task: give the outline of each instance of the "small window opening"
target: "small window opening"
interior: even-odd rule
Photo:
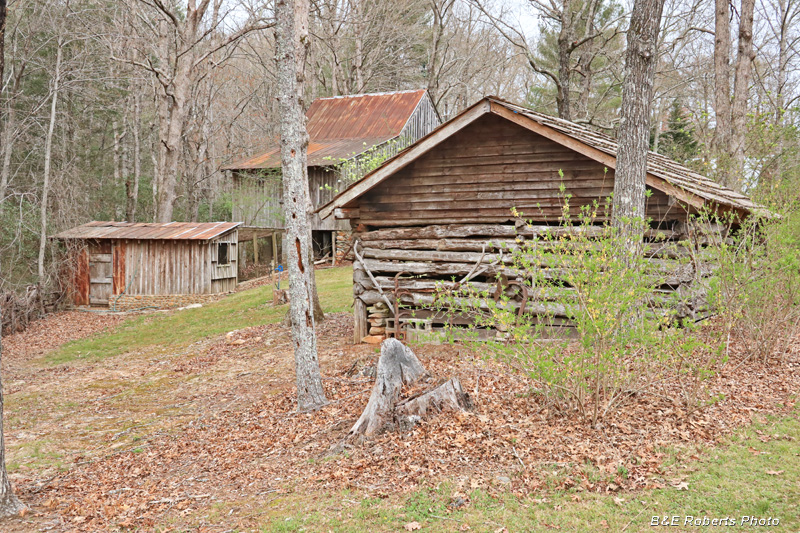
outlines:
[[[226,265],[230,263],[229,252],[230,243],[218,243],[218,259],[217,261],[218,265]]]

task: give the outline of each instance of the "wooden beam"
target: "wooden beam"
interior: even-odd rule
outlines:
[[[363,338],[368,335],[368,328],[369,326],[367,318],[367,306],[364,301],[357,297],[354,301],[354,344],[360,344]]]

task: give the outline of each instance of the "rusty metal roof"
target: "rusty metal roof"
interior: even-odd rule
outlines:
[[[316,99],[306,113],[308,120],[307,127],[309,135],[308,166],[329,166],[351,158],[374,146],[399,136],[427,91],[419,90],[344,96]],[[228,170],[261,169],[281,167],[279,139],[273,139],[260,154],[233,163],[222,168]]]
[[[216,222],[206,223],[184,222],[156,223],[136,223],[105,221],[93,221],[54,235],[53,238],[60,239],[123,239],[146,240],[209,240],[217,237],[234,229],[242,223],[238,222]]]

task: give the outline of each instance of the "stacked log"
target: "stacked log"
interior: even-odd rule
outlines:
[[[557,236],[579,231],[590,237],[600,236],[604,230],[600,227],[535,226],[514,224],[453,224],[383,229],[356,234],[359,259],[354,264],[354,295],[356,302],[356,342],[368,335],[396,334],[393,317],[398,307],[406,310],[403,316],[413,316],[415,321],[426,320],[431,322],[435,331],[454,319],[432,310],[437,290],[468,282],[478,291],[497,292],[498,279],[524,281],[521,273],[514,270],[511,249],[520,246],[521,241],[546,234]],[[686,303],[677,312],[690,316],[704,306],[705,300],[696,282],[711,275],[715,267],[703,255],[702,246],[725,236],[722,228],[706,228],[703,232],[694,231],[688,226],[675,223],[668,229],[654,229],[647,232],[644,253],[663,280],[653,297],[654,305],[673,305],[675,293]],[[555,295],[552,288],[533,291],[524,298],[518,285],[514,287],[503,286],[507,295],[514,297],[510,305],[528,314],[547,316],[548,323],[566,327],[570,288],[565,288]],[[542,265],[542,274],[551,279],[559,279],[564,272],[550,265]],[[478,300],[471,302],[477,311],[489,308],[490,302]],[[539,240],[541,246],[553,246],[557,244]],[[468,323],[468,317],[459,320]]]

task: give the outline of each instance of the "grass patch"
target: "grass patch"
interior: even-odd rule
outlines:
[[[723,446],[702,450],[699,460],[687,458],[688,452],[678,452],[667,479],[685,480],[689,490],[679,490],[673,487],[634,493],[608,494],[592,494],[573,491],[552,492],[519,499],[508,493],[490,494],[483,490],[473,491],[465,508],[452,509],[452,487],[444,483],[435,489],[421,489],[409,494],[381,499],[350,493],[323,495],[295,495],[282,499],[281,504],[268,510],[265,515],[272,517],[261,527],[265,533],[291,530],[351,532],[403,530],[405,524],[419,522],[423,531],[455,531],[465,524],[472,531],[495,531],[503,526],[510,531],[539,531],[551,529],[565,531],[641,531],[650,530],[693,531],[706,526],[686,524],[687,517],[729,518],[736,521],[735,527],[721,527],[725,530],[756,528],[756,522],[742,522],[744,517],[779,520],[779,525],[768,528],[773,531],[799,531],[800,527],[800,422],[796,411],[794,416],[755,424],[733,436]],[[651,527],[652,517],[678,517],[678,527]]]
[[[173,346],[195,342],[204,338],[243,328],[279,322],[285,315],[288,306],[272,307],[272,285],[266,285],[230,295],[200,308],[190,309],[164,314],[151,314],[130,319],[113,330],[96,336],[67,343],[45,357],[45,363],[52,365],[62,364],[78,359],[99,359],[113,356],[151,346]],[[321,306],[328,313],[348,311],[352,300],[352,269],[347,266],[316,271],[316,277]]]

